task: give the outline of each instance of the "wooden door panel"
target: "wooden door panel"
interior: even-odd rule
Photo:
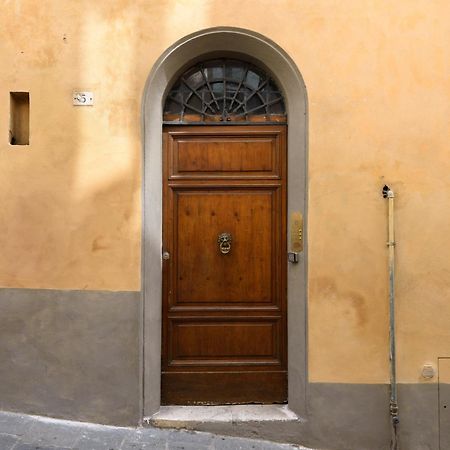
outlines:
[[[224,127],[207,127],[191,135],[181,132],[170,133],[169,140],[170,179],[185,178],[238,177],[265,178],[280,178],[280,157],[283,135],[278,128],[271,129],[266,127],[265,129],[246,128],[233,135],[223,132]]]
[[[276,202],[277,189],[223,190],[196,189],[175,191],[175,216],[176,266],[173,282],[176,286],[174,300],[174,304],[220,303],[224,306],[239,303],[277,303],[273,274],[276,269],[276,254],[278,250],[273,241],[273,234],[277,228],[276,217],[272,212]],[[219,247],[218,238],[223,231],[231,234],[231,252],[222,255]]]
[[[181,377],[176,373],[164,373],[161,381],[162,389],[161,403],[165,405],[195,405],[216,404],[221,405],[225,404],[250,403],[284,403],[287,399],[287,371],[274,371],[256,372],[242,371],[240,372],[187,372]]]
[[[285,402],[287,397],[286,292],[286,128],[282,126],[188,126],[165,128],[164,133],[164,202],[163,247],[170,255],[163,265],[163,339],[162,364],[162,404],[210,404],[258,402]],[[231,247],[228,253],[221,253],[217,237],[223,233],[231,235]]]
[[[261,172],[270,174],[274,172],[274,148],[273,141],[264,139],[256,140],[249,140],[245,142],[234,139],[219,139],[204,141],[197,139],[191,140],[177,141],[174,154],[174,160],[177,164],[175,168],[179,174],[186,172],[217,172]]]
[[[194,320],[171,320],[171,331],[170,366],[183,365],[192,367],[209,365],[236,365],[260,363],[269,364],[280,364],[279,346],[277,341],[279,333],[279,320],[273,318],[249,320],[236,320],[212,319],[204,320],[200,319]]]

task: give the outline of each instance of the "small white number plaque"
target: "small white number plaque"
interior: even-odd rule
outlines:
[[[94,103],[94,96],[92,92],[82,91],[74,91],[73,94],[73,105],[78,106],[92,106]]]

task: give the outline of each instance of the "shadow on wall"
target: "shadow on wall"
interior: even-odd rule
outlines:
[[[135,5],[118,7],[99,2],[84,10],[81,3],[29,2],[8,2],[2,15],[2,30],[6,37],[0,58],[11,63],[5,75],[5,68],[0,69],[0,79],[5,80],[5,90],[30,92],[31,125],[30,146],[10,146],[4,139],[0,145],[0,201],[2,205],[0,226],[0,355],[0,409],[104,423],[136,425],[140,418],[140,348],[139,344],[140,296],[140,105],[143,83],[136,70],[139,9]],[[93,91],[95,106],[77,107],[72,105],[72,90]],[[5,132],[8,121],[5,114],[2,122]]]
[[[118,8],[97,4],[84,11],[78,3],[71,6],[60,4],[17,4],[10,6],[8,14],[13,17],[3,28],[8,38],[8,50],[14,73],[8,80],[9,91],[30,91],[31,111],[31,133],[29,146],[12,146],[3,148],[0,198],[3,206],[0,221],[2,254],[0,258],[0,286],[7,287],[70,289],[139,290],[140,253],[140,99],[142,87],[135,71],[137,55],[132,51],[137,48],[135,31],[139,20],[138,8],[131,6]],[[94,106],[72,106],[72,90],[85,90],[94,92]],[[29,40],[31,34],[37,37]]]

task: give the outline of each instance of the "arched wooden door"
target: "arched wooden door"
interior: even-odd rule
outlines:
[[[209,115],[222,124],[186,125],[186,114],[181,125],[166,126],[163,131],[164,142],[163,179],[163,337],[162,360],[162,404],[177,404],[273,403],[287,401],[286,254],[286,124],[256,124],[250,120],[261,115],[246,115],[245,125],[236,125],[237,108],[233,110],[232,97],[241,101],[236,85],[232,89],[230,78],[224,77],[225,87],[217,88],[218,72],[214,73],[205,71],[203,85],[207,93],[226,92],[207,101],[218,103],[218,112]],[[189,87],[182,95],[189,96],[189,88],[204,98],[201,88],[189,86],[189,75],[181,82]],[[232,111],[234,115],[233,124],[224,125]],[[252,68],[260,77],[256,88],[267,80]],[[267,123],[271,117],[267,105],[264,110]],[[199,110],[208,115],[208,107],[203,105]]]

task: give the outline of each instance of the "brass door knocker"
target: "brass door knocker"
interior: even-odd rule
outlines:
[[[230,252],[232,239],[232,238],[230,233],[223,232],[225,233],[221,233],[218,237],[218,242],[220,251],[222,254],[226,254]]]

